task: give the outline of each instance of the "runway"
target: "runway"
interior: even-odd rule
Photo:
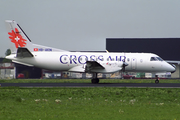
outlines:
[[[0,83],[1,85],[1,87],[124,87],[135,88],[133,87],[142,88],[147,88],[145,87],[154,88],[180,88],[180,83],[161,83],[157,84],[153,83],[101,83],[97,84],[87,83]]]

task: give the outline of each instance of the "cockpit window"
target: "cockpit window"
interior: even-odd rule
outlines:
[[[163,59],[159,57],[156,57],[159,61],[163,61]]]
[[[151,57],[150,61],[163,61],[163,59],[159,57]]]
[[[150,61],[157,61],[159,60],[155,57],[151,57]]]

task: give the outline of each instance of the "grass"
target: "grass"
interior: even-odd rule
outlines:
[[[99,120],[105,119],[112,120],[120,120],[118,119],[127,120],[176,120],[180,119],[180,113],[179,115],[180,107],[180,89],[174,88],[167,88],[169,89],[161,88],[108,88],[104,87],[100,88],[53,88],[30,88],[8,87],[0,88],[0,119],[19,120],[35,120],[33,119],[42,120],[47,120],[51,119],[56,120],[62,119],[60,120],[90,120],[88,119]]]
[[[5,80],[7,79],[2,79],[1,78],[0,83],[91,83],[91,80],[89,79],[13,79]],[[154,83],[155,81],[155,79],[100,79],[100,83]],[[180,79],[160,79],[160,83],[180,83]]]

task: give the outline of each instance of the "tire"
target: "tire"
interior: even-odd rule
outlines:
[[[155,83],[158,84],[159,82],[159,80],[155,80]]]
[[[95,84],[99,83],[99,79],[97,78],[94,79],[93,80],[92,78],[91,83]]]

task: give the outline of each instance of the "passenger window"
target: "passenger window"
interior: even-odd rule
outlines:
[[[143,61],[143,59],[140,59],[141,64]]]

